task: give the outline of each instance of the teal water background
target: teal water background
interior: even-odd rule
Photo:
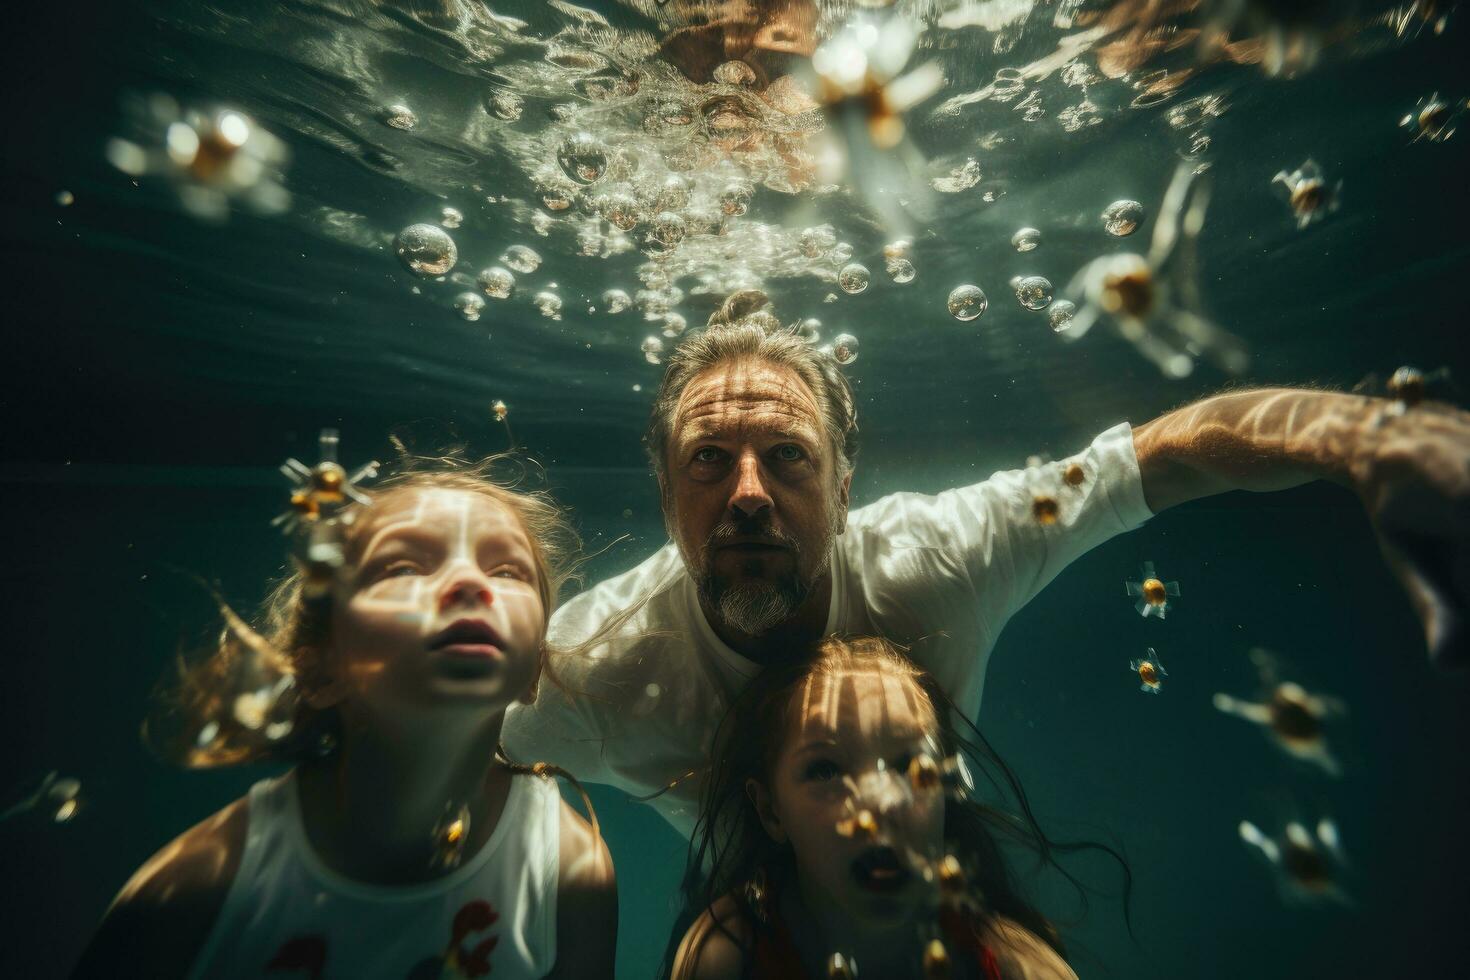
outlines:
[[[632,257],[591,263],[468,206],[459,246],[480,263],[517,240],[538,247],[568,300],[564,321],[549,326],[526,305],[491,308],[476,325],[455,318],[447,286],[419,297],[391,254],[347,246],[288,220],[235,215],[217,227],[181,215],[166,185],[130,182],[102,160],[101,144],[123,126],[120,99],[139,90],[240,105],[265,123],[306,111],[339,121],[356,93],[309,68],[237,40],[293,7],[253,4],[229,9],[165,5],[15,13],[4,163],[8,370],[0,499],[8,522],[3,697],[4,781],[14,797],[52,768],[82,779],[87,806],[66,826],[19,820],[0,827],[5,902],[0,942],[7,976],[63,976],[116,889],[156,847],[237,796],[264,771],[179,773],[150,759],[136,736],[149,691],[176,651],[205,642],[215,621],[209,601],[177,568],[218,580],[236,606],[251,607],[284,560],[284,543],[267,525],[284,498],[274,467],[287,454],[310,460],[318,426],[341,427],[345,462],[387,453],[386,432],[407,425],[428,446],[452,433],[483,453],[506,447],[487,405],[506,399],[518,441],[537,455],[592,546],[631,534],[589,567],[590,581],[633,565],[665,540],[638,440],[659,369],[640,360],[638,319],[583,315],[571,296],[635,285]],[[1010,623],[994,652],[980,724],[1022,778],[1047,830],[1122,843],[1135,876],[1136,942],[1125,934],[1117,902],[1100,896],[1070,937],[1083,978],[1288,978],[1455,973],[1469,904],[1466,678],[1431,671],[1409,606],[1381,564],[1362,510],[1345,490],[1318,485],[1271,496],[1234,494],[1181,507],[1083,557]],[[1215,199],[1201,244],[1206,308],[1252,344],[1250,382],[1344,386],[1408,362],[1465,376],[1466,139],[1411,145],[1397,119],[1431,91],[1470,96],[1460,21],[1446,34],[1326,64],[1294,81],[1242,69],[1205,74],[1177,98],[1227,89],[1230,108],[1211,129]],[[823,305],[826,286],[803,280],[770,284],[783,317],[816,315],[861,337],[855,365],[863,444],[853,504],[901,489],[932,491],[979,479],[1039,451],[1062,456],[1121,419],[1139,422],[1227,383],[1209,369],[1171,383],[1106,333],[1066,346],[1006,295],[1009,275],[1042,271],[1059,287],[1106,242],[1091,216],[1116,196],[1156,205],[1177,158],[1159,113],[1120,113],[1074,139],[1046,129],[998,161],[1008,194],[992,207],[948,207],[916,250],[916,282],[891,285],[875,260],[870,291]],[[300,200],[332,201],[390,231],[468,198],[460,171],[515,197],[530,191],[504,161],[437,140],[427,134],[373,133],[413,179],[366,164],[361,144],[278,132],[295,154],[286,182]],[[620,976],[647,977],[665,946],[683,845],[654,815],[605,788],[592,792],[620,870]],[[1352,713],[1334,742],[1347,771],[1339,782],[1287,764],[1255,730],[1210,708],[1213,692],[1255,693],[1250,646],[1276,650],[1303,684],[1343,697]],[[1348,854],[1350,907],[1290,909],[1234,833],[1239,819],[1270,825],[1333,816]],[[409,44],[376,63],[425,119],[475,110],[481,97]],[[1345,186],[1339,213],[1300,233],[1266,185],[1310,155]],[[1182,584],[1183,598],[1165,623],[1139,620],[1121,587],[1145,559]],[[1164,697],[1141,696],[1125,665],[1153,645],[1171,670]],[[992,308],[970,325],[947,317],[943,298],[958,281],[981,282]],[[1017,256],[1008,236],[1024,223],[1044,229],[1042,249]],[[876,254],[882,237],[856,221],[846,230],[859,256]],[[785,199],[762,190],[751,209],[779,222]],[[1046,882],[1042,902],[1063,915],[1067,893]],[[210,38],[178,26],[207,20],[220,29]],[[702,321],[711,301],[690,300],[690,322]],[[940,126],[931,143],[970,138]]]

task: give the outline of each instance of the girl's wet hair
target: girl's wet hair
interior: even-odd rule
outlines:
[[[330,630],[330,602],[309,602],[305,593],[306,578],[299,566],[294,568],[271,588],[252,624],[245,625],[222,603],[226,624],[212,653],[196,663],[179,662],[177,677],[165,687],[143,728],[145,743],[166,759],[195,769],[258,762],[294,762],[312,753],[336,736],[336,710],[319,711],[308,704],[308,696],[329,680],[326,652]],[[581,561],[580,540],[565,511],[547,492],[518,489],[527,479],[527,462],[508,453],[471,461],[454,454],[435,457],[414,456],[403,450],[393,475],[364,491],[376,505],[401,494],[431,489],[466,491],[486,495],[516,515],[530,543],[545,620],[548,624],[564,585],[575,576]],[[262,678],[285,678],[294,692],[287,719],[290,734],[270,740],[238,719],[234,700],[251,690]],[[364,509],[345,532],[349,563],[372,512]],[[558,684],[548,653],[543,649],[541,677]],[[198,738],[202,726],[218,725],[210,739]],[[241,684],[247,674],[255,683]]]
[[[771,840],[746,792],[747,778],[770,786],[773,767],[784,745],[794,695],[810,677],[879,670],[912,683],[933,710],[939,752],[944,758],[960,756],[1015,812],[982,802],[974,791],[949,794],[944,808],[945,847],[958,859],[981,903],[979,928],[999,916],[1020,924],[1063,955],[1060,937],[1051,922],[1024,897],[1008,867],[1001,844],[1020,846],[1060,872],[1086,901],[1086,887],[1057,862],[1062,854],[1095,850],[1116,859],[1122,871],[1125,916],[1131,891],[1131,873],[1119,853],[1104,844],[1053,841],[1041,830],[1020,783],[975,726],[960,714],[933,676],[914,665],[896,645],[877,637],[823,639],[808,658],[762,670],[731,704],[717,731],[710,774],[702,792],[699,820],[691,838],[684,886],[685,902],[665,957],[665,977],[686,930],[705,912],[735,943],[741,941],[715,914],[714,904],[730,895],[745,904],[748,885],[760,871],[777,891],[794,882],[795,864],[791,847]],[[756,909],[741,909],[753,930],[769,929]]]

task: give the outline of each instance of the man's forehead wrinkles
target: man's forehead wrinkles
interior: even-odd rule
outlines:
[[[807,386],[793,371],[775,365],[742,362],[709,370],[695,378],[685,387],[676,410],[676,418],[687,418],[694,414],[705,415],[721,411],[749,412],[772,409],[815,419],[820,416],[820,408]]]

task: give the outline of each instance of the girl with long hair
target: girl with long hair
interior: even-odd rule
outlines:
[[[316,513],[315,495],[339,501],[358,492],[338,469],[298,470],[315,483],[292,500],[314,528],[336,527],[340,535],[310,538],[311,561],[273,590],[257,632],[224,607],[227,628],[214,655],[185,672],[166,726],[154,722],[149,733],[165,754],[194,767],[276,761],[293,766],[178,837],[142,866],[120,892],[76,972],[79,977],[341,978],[506,977],[612,977],[617,895],[609,855],[594,827],[563,802],[548,767],[514,764],[499,748],[502,720],[511,703],[530,700],[546,669],[546,628],[577,542],[559,507],[547,496],[516,491],[491,478],[492,459],[477,465],[441,459],[411,465],[329,523]],[[324,578],[321,556],[337,549],[337,569]]]
[[[937,682],[882,638],[827,639],[805,660],[763,670],[736,699],[722,724],[690,854],[688,891],[695,918],[672,960],[675,980],[718,980],[747,977],[793,980],[834,976],[905,977],[1074,978],[1053,925],[1019,892],[1002,854],[1002,842],[1023,845],[1049,861],[1057,851],[1103,845],[1059,845],[1040,832],[1019,784],[972,725],[966,739],[956,731],[955,714]],[[979,802],[973,783],[972,770],[999,771],[1021,818]]]

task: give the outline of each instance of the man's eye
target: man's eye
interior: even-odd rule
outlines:
[[[831,761],[818,759],[808,764],[804,772],[804,778],[809,781],[820,782],[826,782],[835,779],[839,774],[838,767]]]
[[[776,458],[784,462],[791,462],[798,461],[805,458],[805,454],[800,447],[793,444],[785,444],[778,447],[775,451]]]
[[[694,453],[693,459],[695,462],[706,463],[713,463],[718,461],[721,455],[720,450],[713,447],[703,447]]]

